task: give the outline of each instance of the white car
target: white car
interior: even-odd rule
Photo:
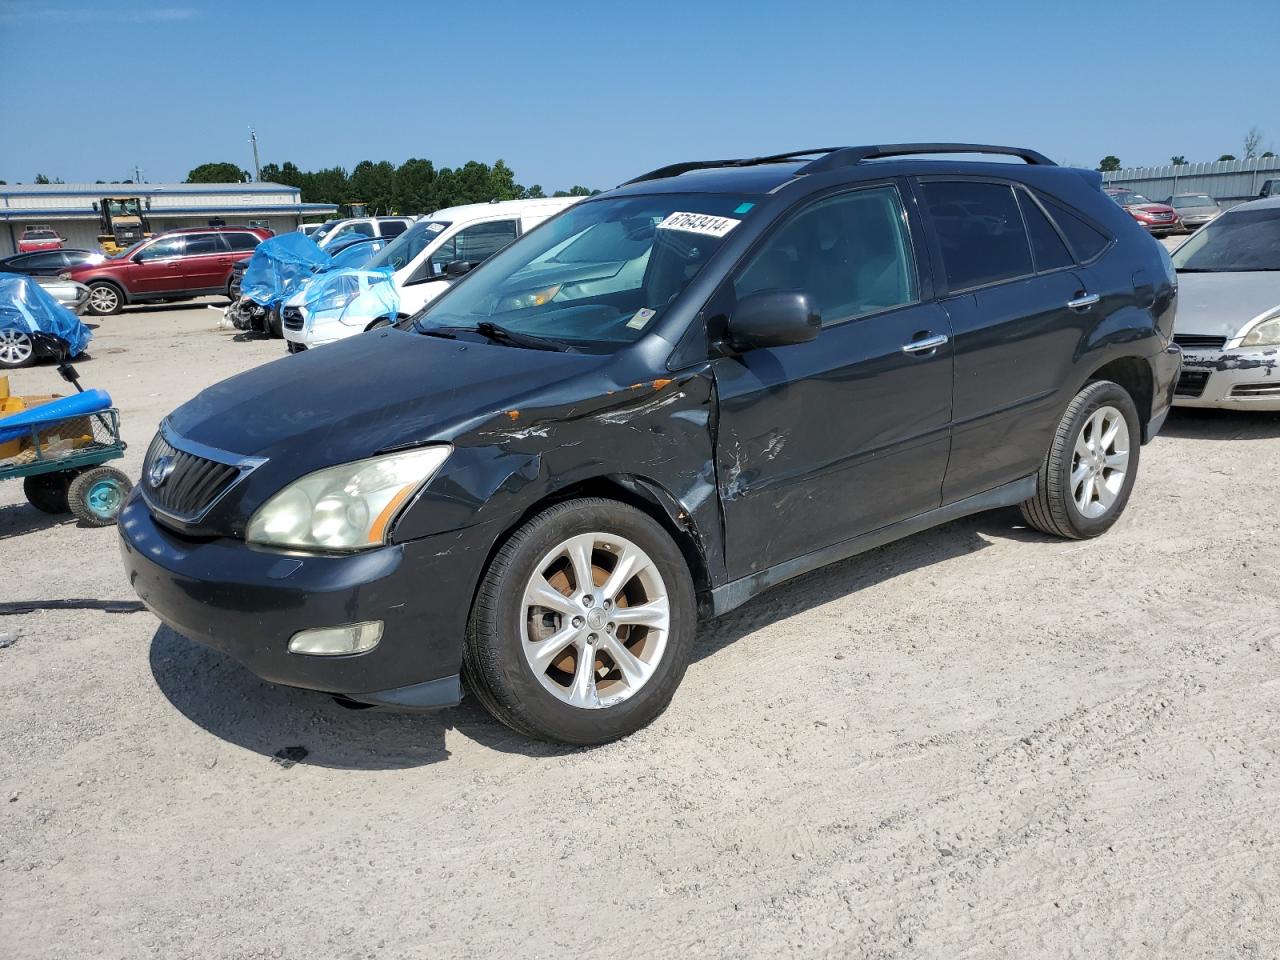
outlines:
[[[342,237],[358,234],[368,237],[394,238],[404,233],[414,222],[416,218],[407,216],[385,216],[381,217],[362,217],[327,221],[309,235],[322,249]]]
[[[393,241],[361,271],[339,271],[329,275],[321,298],[315,289],[304,288],[285,303],[282,313],[282,328],[290,353],[330,343],[415,313],[447,288],[453,279],[484,260],[527,231],[583,198],[567,197],[472,204],[444,209],[420,220]],[[343,274],[360,276],[359,283],[337,279]],[[387,304],[396,303],[394,315]]]
[[[1231,208],[1194,234],[1171,254],[1179,289],[1173,340],[1183,349],[1182,370],[1175,389],[1174,403],[1179,406],[1271,411],[1280,410],[1280,197],[1249,202]]]

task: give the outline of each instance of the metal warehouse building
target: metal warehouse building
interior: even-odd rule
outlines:
[[[143,184],[84,184],[0,185],[0,256],[16,252],[18,239],[26,226],[48,225],[67,238],[67,247],[98,249],[99,214],[94,207],[104,198],[138,197],[153,233],[180,227],[205,226],[220,219],[227,224],[248,225],[252,222],[267,226],[278,233],[296,229],[304,216],[328,216],[337,212],[335,204],[303,203],[298,188],[272,183],[228,184]]]

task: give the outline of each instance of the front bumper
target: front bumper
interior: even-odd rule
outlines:
[[[1175,406],[1269,411],[1280,410],[1280,347],[1207,351],[1185,350],[1181,375],[1174,398]]]
[[[486,551],[475,528],[347,555],[310,555],[257,548],[233,538],[195,539],[180,537],[156,522],[136,490],[121,512],[118,525],[122,557],[131,585],[151,611],[178,633],[227,654],[267,681],[345,696],[349,700],[406,709],[446,706],[459,701],[462,642],[472,597]],[[385,625],[379,644],[363,654],[324,657],[289,653],[288,642],[297,631],[380,619]]]
[[[309,318],[300,329],[291,329],[287,327],[283,328],[284,339],[304,349],[308,349],[336,342],[362,332],[362,328],[335,322],[316,324]]]

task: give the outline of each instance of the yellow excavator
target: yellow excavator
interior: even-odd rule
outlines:
[[[138,197],[127,197],[115,198],[105,197],[93,205],[100,218],[100,230],[98,241],[103,253],[109,256],[116,255],[138,241],[151,236],[150,225],[143,211],[142,199]]]

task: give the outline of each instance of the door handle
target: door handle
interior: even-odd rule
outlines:
[[[1085,294],[1067,301],[1066,306],[1073,310],[1081,311],[1086,310],[1099,302],[1102,298],[1097,294]]]
[[[910,354],[926,353],[933,351],[949,342],[949,336],[942,334],[929,336],[903,344],[901,348],[903,353]]]

